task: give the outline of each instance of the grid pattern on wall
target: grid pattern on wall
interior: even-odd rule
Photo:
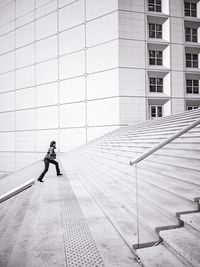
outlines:
[[[120,102],[120,121],[124,123],[136,122],[137,119],[142,120],[152,118],[157,116],[150,111],[160,109],[159,116],[165,116],[186,110],[188,106],[199,107],[200,105],[199,83],[200,77],[199,67],[200,43],[199,28],[200,0],[161,0],[127,1],[119,0],[119,80]],[[162,90],[152,90],[152,81],[162,81]],[[194,90],[187,90],[187,81],[194,81],[197,85]],[[192,12],[187,10],[192,8]]]
[[[200,28],[199,24],[200,0],[162,0],[156,1],[148,0],[2,0],[0,4],[0,156],[0,171],[12,171],[26,165],[43,156],[50,141],[56,139],[59,151],[64,152],[74,148],[117,128],[122,125],[133,123],[157,116],[164,116],[200,106],[199,82]]]
[[[119,124],[118,75],[118,58],[117,54],[118,44],[118,18],[117,14],[118,0],[106,1],[84,0],[5,0],[0,2],[0,139],[0,171],[5,172],[11,172],[33,162],[43,156],[51,140],[56,140],[58,144],[58,150],[64,152],[83,144],[107,132],[118,128]]]

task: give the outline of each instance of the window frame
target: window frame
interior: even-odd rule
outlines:
[[[198,54],[188,53],[186,53],[186,67],[189,68],[199,68],[199,65]],[[194,56],[198,58],[196,59],[194,59]]]
[[[149,92],[152,93],[163,93],[163,79],[162,77],[149,77]],[[155,89],[156,90],[152,90],[153,86]],[[158,82],[162,81],[161,83]],[[154,80],[154,82],[151,81]],[[161,90],[158,89],[161,88]]]
[[[148,11],[151,12],[157,12],[162,13],[162,0],[148,0]]]
[[[153,23],[149,23],[149,38],[160,39],[162,39],[162,24]],[[151,29],[151,26],[153,26],[153,29]],[[157,28],[160,27],[160,29]],[[152,34],[153,36],[150,35]]]
[[[196,28],[185,27],[185,41],[188,42],[193,42],[197,43],[198,41],[198,33]],[[188,34],[187,32],[188,30]]]
[[[186,109],[187,111],[197,109],[200,107],[198,106],[190,106],[192,105],[186,107]]]
[[[149,105],[150,115],[150,119],[152,119],[156,118],[163,117],[163,105]],[[152,116],[152,108],[155,108],[155,116]],[[158,116],[160,112],[158,109],[161,108],[161,116]]]
[[[199,94],[199,80],[195,79],[186,79],[186,94]],[[194,84],[197,82],[197,85]],[[197,92],[194,91],[197,89]]]
[[[149,65],[154,66],[162,66],[163,64],[163,51],[157,50],[149,50]],[[151,54],[154,54],[154,56],[151,56]]]
[[[184,1],[184,15],[190,17],[197,17],[197,4],[195,3]]]

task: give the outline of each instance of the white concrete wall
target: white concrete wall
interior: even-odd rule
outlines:
[[[112,0],[19,0],[5,0],[0,2],[0,136],[1,140],[0,149],[0,171],[11,172],[28,164],[39,158],[43,157],[51,140],[57,141],[59,151],[64,152],[83,144],[109,131],[116,129],[119,125],[119,97],[118,60],[118,0]]]
[[[185,42],[185,25],[189,25],[192,27],[197,27],[199,33],[199,24],[196,18],[185,18],[184,13],[184,1],[180,0],[162,0],[162,11],[161,15],[156,12],[148,12],[148,0],[119,0],[119,68],[119,88],[120,96],[123,97],[123,101],[120,101],[120,123],[130,123],[149,118],[149,109],[148,105],[163,105],[163,116],[183,111],[186,109],[186,105],[187,99],[191,99],[200,104],[200,94],[186,94],[186,78],[189,73],[190,79],[194,78],[199,80],[198,69],[185,67],[185,51],[193,52],[200,54],[198,43],[194,44]],[[149,91],[149,77],[163,77],[163,93],[153,93]],[[163,66],[158,66],[149,65],[149,50],[159,50],[163,52]],[[149,38],[149,23],[153,23],[162,24],[162,39],[157,39]],[[142,109],[145,113],[141,116]],[[197,8],[199,13],[199,2]]]
[[[148,12],[148,0],[17,0],[5,0],[0,2],[0,136],[2,141],[0,147],[0,171],[13,171],[43,156],[51,140],[57,140],[59,151],[65,152],[117,128],[121,125],[142,121],[149,118],[149,104],[164,104],[164,115],[168,115],[185,110],[187,100],[197,103],[200,99],[198,95],[187,95],[185,89],[186,76],[200,80],[198,69],[185,69],[185,50],[200,52],[199,48],[185,42],[185,35],[184,31],[185,23],[196,26],[197,21],[190,18],[189,22],[184,16],[184,0],[162,0],[163,9],[161,15]],[[164,93],[155,93],[149,92],[149,79],[152,75],[163,77],[164,85]],[[163,66],[149,66],[149,49],[163,50]],[[149,38],[148,29],[148,23],[161,23],[163,27],[163,40]]]

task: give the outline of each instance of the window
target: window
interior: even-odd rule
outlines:
[[[163,113],[163,109],[162,105],[150,105],[150,118],[162,117]]]
[[[196,54],[186,53],[186,67],[198,68],[198,54]]]
[[[197,42],[197,29],[193,28],[190,28],[186,27],[185,30],[185,37],[186,41],[191,42]]]
[[[149,26],[149,38],[153,38],[162,39],[162,25],[160,24],[154,24],[150,23]]]
[[[185,10],[185,16],[197,17],[197,7],[196,3],[185,2],[184,4]]]
[[[187,110],[189,111],[190,110],[198,109],[200,107],[198,106],[187,106]]]
[[[162,65],[162,51],[160,51],[150,50],[149,53],[149,64],[152,65]]]
[[[186,82],[186,93],[189,94],[199,94],[199,80],[197,80],[187,79]]]
[[[150,92],[154,92],[161,93],[163,92],[163,78],[156,78],[150,77],[149,80]]]
[[[162,12],[162,7],[161,0],[149,0],[148,3],[148,10],[152,12]]]

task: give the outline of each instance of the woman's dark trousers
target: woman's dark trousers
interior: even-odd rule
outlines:
[[[45,166],[44,171],[43,171],[38,179],[38,180],[42,180],[44,176],[47,172],[49,168],[49,163],[51,163],[55,165],[57,175],[61,174],[60,173],[59,165],[57,161],[53,160],[50,160],[46,158],[45,157],[44,162]]]

